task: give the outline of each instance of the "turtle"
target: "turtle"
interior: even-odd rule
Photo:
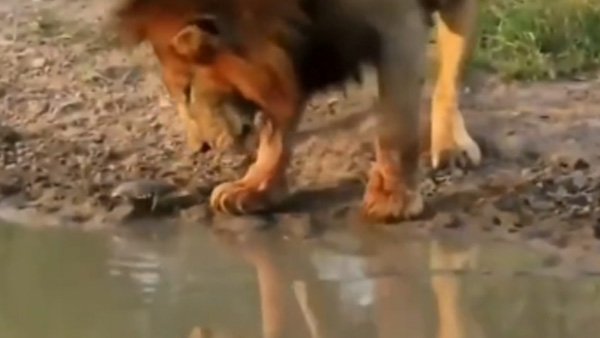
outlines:
[[[146,205],[150,202],[150,210],[154,211],[161,199],[166,197],[178,190],[177,186],[168,182],[150,179],[140,179],[125,182],[120,184],[112,191],[111,196],[113,198],[124,198],[129,200],[133,205],[138,206]]]

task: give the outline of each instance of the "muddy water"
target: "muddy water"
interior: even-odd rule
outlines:
[[[457,338],[486,337],[535,338],[597,337],[600,326],[600,279],[571,274],[559,255],[543,254],[499,241],[467,241],[447,236],[427,239],[408,233],[360,233],[348,230],[330,231],[317,239],[300,242],[283,238],[275,232],[259,233],[214,234],[199,226],[168,226],[122,229],[118,231],[88,233],[72,230],[35,230],[3,224],[0,228],[0,338],[64,338],[305,337],[430,337]]]

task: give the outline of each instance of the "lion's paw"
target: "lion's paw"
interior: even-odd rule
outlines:
[[[375,222],[388,223],[392,223],[410,219],[418,216],[424,211],[424,203],[421,194],[417,191],[412,191],[408,190],[402,186],[396,186],[392,187],[388,186],[380,174],[372,174],[363,200],[362,213],[367,220]]]
[[[234,215],[240,215],[260,212],[264,211],[275,204],[279,199],[281,193],[270,189],[259,189],[258,185],[248,183],[242,180],[231,182],[226,182],[219,185],[211,192],[210,203],[211,207],[217,212]]]
[[[438,130],[433,130],[432,135],[430,154],[431,158],[431,164],[434,169],[438,169],[446,166],[451,167],[456,167],[465,168],[469,166],[477,166],[481,163],[482,157],[480,148],[467,131],[463,121],[462,116],[458,116],[456,121],[453,124],[453,128],[447,128],[447,126],[443,126]]]

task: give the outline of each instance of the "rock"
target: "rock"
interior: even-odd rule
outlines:
[[[22,180],[18,177],[11,176],[5,175],[0,175],[0,196],[6,196],[13,195],[22,191],[24,187]]]
[[[558,204],[564,204],[565,199],[569,197],[570,195],[565,186],[563,185],[559,185],[552,188],[555,188],[551,190],[549,188],[548,193],[548,195],[554,199]]]
[[[31,62],[31,67],[36,69],[44,67],[46,64],[46,59],[41,57],[37,57],[39,58],[34,58]]]
[[[524,203],[532,209],[532,210],[537,211],[547,212],[552,211],[556,207],[553,201],[544,196],[529,195],[524,199]]]
[[[572,205],[577,207],[581,207],[590,206],[591,202],[589,198],[584,194],[578,194],[580,195],[575,195],[566,197],[565,200],[567,204]]]
[[[420,189],[422,193],[426,196],[433,196],[437,190],[437,186],[435,182],[432,178],[425,178],[421,183]]]
[[[562,185],[569,194],[576,194],[586,190],[589,184],[589,180],[587,176],[583,172],[579,171],[574,171],[573,173],[559,180],[558,184]]]
[[[590,167],[589,163],[582,154],[578,154],[577,152],[563,152],[552,155],[550,158],[550,162],[555,166],[562,169],[571,170],[584,170]]]

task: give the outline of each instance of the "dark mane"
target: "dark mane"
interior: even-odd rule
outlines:
[[[296,70],[304,91],[308,94],[318,91],[325,87],[341,85],[347,79],[361,80],[360,69],[362,64],[372,62],[378,56],[380,48],[380,37],[377,29],[360,19],[361,13],[357,13],[350,9],[343,7],[342,2],[335,0],[301,0],[304,15],[309,19],[309,25],[296,25],[295,29],[300,32],[302,38],[290,53],[296,66]]]
[[[307,94],[331,85],[339,84],[349,78],[358,78],[361,64],[372,60],[379,51],[379,37],[375,29],[358,20],[341,8],[336,0],[321,1],[317,0],[125,0],[114,14],[118,28],[132,43],[140,43],[146,39],[145,27],[167,16],[186,19],[198,14],[212,14],[220,18],[228,29],[226,38],[231,47],[237,51],[250,50],[256,46],[256,39],[267,40],[278,43],[293,61],[301,86]]]
[[[113,13],[113,20],[121,34],[133,37],[133,43],[139,43],[146,39],[144,29],[145,25],[152,25],[155,20],[168,16],[188,19],[201,14],[210,14],[219,18],[229,30],[232,39],[249,42],[259,37],[264,38],[286,39],[295,33],[290,30],[289,22],[300,22],[306,19],[300,9],[300,0],[124,0]]]

